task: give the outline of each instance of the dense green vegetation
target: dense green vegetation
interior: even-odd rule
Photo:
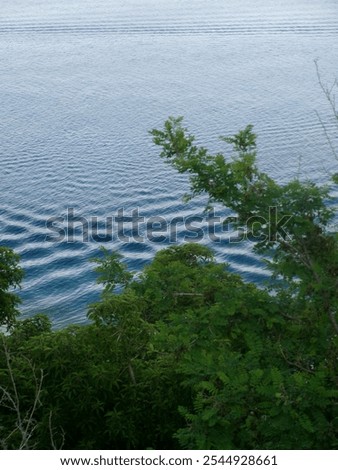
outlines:
[[[20,297],[9,289],[19,287],[23,277],[23,271],[19,265],[19,256],[10,249],[6,247],[0,247],[0,324],[6,324],[10,326],[14,321],[19,312],[16,308],[20,302]]]
[[[194,144],[194,138],[182,127],[182,119],[169,118],[162,130],[152,130],[154,142],[162,147],[162,156],[179,171],[190,175],[192,195],[207,193],[211,203],[220,203],[232,209],[238,216],[236,223],[254,242],[255,250],[269,259],[268,267],[271,271],[271,285],[264,289],[243,281],[240,276],[230,272],[227,265],[216,262],[210,249],[198,244],[185,244],[160,251],[138,277],[132,277],[118,254],[103,250],[96,260],[99,280],[104,286],[100,302],[90,306],[88,312],[89,324],[52,331],[49,320],[42,315],[23,320],[15,320],[17,298],[9,288],[19,285],[22,275],[16,255],[4,248],[0,253],[0,321],[9,327],[9,334],[0,336],[0,445],[4,448],[129,449],[334,449],[338,447],[338,331],[337,318],[338,294],[338,236],[328,228],[335,215],[334,205],[329,204],[330,187],[320,187],[309,181],[294,180],[281,186],[257,168],[255,136],[250,125],[233,137],[222,139],[233,146],[233,155],[227,159],[222,154],[212,155],[205,149]]]

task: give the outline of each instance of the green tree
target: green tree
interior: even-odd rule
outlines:
[[[284,185],[279,185],[265,173],[260,171],[256,162],[256,141],[251,126],[232,137],[221,138],[233,146],[233,155],[228,159],[221,153],[212,156],[204,147],[199,147],[194,144],[195,139],[182,124],[182,117],[176,118],[171,117],[165,122],[164,129],[151,131],[154,143],[162,148],[161,156],[181,173],[188,173],[190,177],[191,191],[190,197],[204,193],[209,196],[209,204],[220,203],[234,210],[237,215],[237,226],[242,228],[252,240],[257,241],[255,249],[270,256],[269,266],[275,276],[281,275],[294,290],[297,284],[298,292],[316,304],[317,308],[324,311],[331,324],[333,336],[338,333],[338,326],[336,315],[338,304],[338,236],[327,228],[335,215],[334,207],[328,205],[330,188],[326,186],[321,187],[310,181],[302,181],[295,179]]]
[[[192,344],[191,350],[184,352],[177,364],[178,370],[187,374],[185,382],[195,391],[193,408],[180,408],[188,424],[176,434],[182,446],[193,448],[331,448],[337,447],[337,353],[338,261],[337,236],[328,225],[335,215],[334,205],[329,205],[331,188],[296,179],[282,186],[258,169],[256,162],[255,136],[251,125],[231,138],[221,138],[233,146],[233,152],[229,159],[220,153],[212,156],[205,148],[194,145],[195,138],[182,126],[182,118],[168,118],[162,130],[152,130],[154,142],[162,148],[161,156],[180,172],[189,174],[191,186],[191,197],[204,193],[209,195],[209,204],[220,203],[237,213],[237,225],[256,241],[255,250],[268,257],[268,266],[276,280],[273,293],[262,303],[265,293],[255,293],[256,299],[246,298],[234,317],[240,327],[233,326],[227,330],[220,330],[221,323],[229,322],[229,308],[223,300],[205,339],[200,334]],[[193,335],[192,325],[199,321],[202,329],[202,318],[210,319],[210,307],[199,310],[194,307],[184,332],[182,328],[182,317],[171,317],[171,323],[164,326],[162,340],[174,337],[177,344]],[[236,305],[241,296],[232,290],[231,302]],[[242,294],[247,291],[247,286],[241,286]],[[177,334],[169,333],[172,327]]]
[[[103,246],[100,248],[101,256],[92,258],[91,261],[97,264],[95,271],[98,275],[97,282],[104,285],[103,295],[107,293],[110,294],[119,286],[124,287],[128,285],[133,276],[127,269],[127,268],[121,260],[122,256],[116,252],[110,252]]]
[[[38,375],[29,371],[43,371],[43,379],[39,392],[39,406],[34,408],[34,420],[30,421],[33,437],[29,442],[37,448],[98,449],[188,448],[193,449],[334,449],[338,446],[337,423],[337,337],[332,337],[331,325],[321,310],[317,310],[315,303],[289,288],[273,294],[243,281],[240,276],[229,272],[227,265],[216,262],[209,248],[194,243],[170,247],[159,252],[139,277],[118,291],[106,293],[88,312],[94,324],[79,326],[70,326],[59,331],[51,331],[48,322],[43,316],[16,322],[9,335],[2,337],[10,356],[10,370],[8,364],[8,354],[0,354],[0,376],[2,390],[11,391],[15,383],[22,417],[32,412]],[[22,435],[15,426],[15,417],[12,410],[0,405],[1,433],[9,449],[20,445]]]
[[[20,302],[19,296],[13,292],[13,288],[18,288],[23,278],[23,271],[19,264],[19,256],[10,249],[6,247],[0,247],[0,324],[9,327],[13,324],[18,313],[17,307]]]

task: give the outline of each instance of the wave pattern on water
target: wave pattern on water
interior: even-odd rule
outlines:
[[[86,24],[82,23],[61,23],[57,24],[39,23],[20,23],[0,22],[0,34],[11,33],[33,33],[56,34],[96,34],[101,33],[106,34],[129,35],[238,35],[265,35],[298,34],[318,36],[319,35],[336,35],[338,32],[338,27],[336,21],[328,20],[313,24],[290,22],[283,22],[275,24],[265,24],[229,23],[225,22],[219,23],[205,23],[191,22],[184,24],[178,23],[162,22],[158,24],[150,23],[135,24],[131,23],[90,23]]]
[[[337,163],[328,157],[330,150],[316,113],[327,117],[327,104],[322,97],[316,80],[313,58],[323,58],[325,71],[335,74],[338,54],[338,12],[335,0],[294,1],[282,0],[272,9],[268,0],[238,0],[233,2],[194,0],[190,2],[144,0],[142,9],[134,1],[82,0],[45,0],[38,10],[33,0],[13,0],[2,7],[0,22],[0,57],[2,65],[1,89],[0,150],[0,244],[10,246],[20,254],[26,274],[22,292],[24,313],[28,314],[44,311],[52,317],[56,326],[84,321],[87,305],[98,298],[100,289],[96,284],[90,258],[97,255],[100,242],[81,240],[81,229],[72,243],[46,243],[46,221],[51,217],[65,218],[70,207],[80,217],[98,217],[99,233],[105,234],[105,217],[114,216],[121,207],[128,216],[136,207],[145,218],[160,216],[169,221],[176,217],[203,216],[204,198],[183,205],[182,197],[189,187],[187,179],[163,163],[150,142],[149,129],[160,126],[168,115],[185,115],[188,127],[198,136],[197,142],[215,152],[224,149],[217,136],[233,133],[249,123],[254,124],[258,139],[258,159],[262,168],[282,183],[298,175],[323,182]],[[218,260],[229,263],[231,269],[244,275],[247,280],[262,283],[268,276],[249,243],[214,242],[205,237],[201,242],[213,248]],[[139,271],[165,244],[153,240],[123,242],[115,239],[104,245],[123,253],[130,270]],[[186,227],[177,223],[177,238],[180,243],[187,234]],[[332,135],[335,128],[332,120],[324,119],[327,132]],[[219,209],[222,217],[228,212]]]

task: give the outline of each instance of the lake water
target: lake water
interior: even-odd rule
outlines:
[[[122,207],[128,216],[137,206],[142,217],[202,216],[204,199],[184,204],[181,197],[189,189],[186,178],[179,175],[158,157],[159,150],[152,145],[148,130],[160,126],[169,115],[184,115],[186,124],[198,137],[198,142],[215,151],[224,148],[217,136],[231,134],[252,122],[258,135],[259,161],[262,168],[280,181],[286,181],[298,174],[323,182],[336,163],[331,154],[316,112],[332,127],[328,107],[317,81],[314,59],[318,59],[324,81],[331,82],[338,73],[338,0],[214,0],[210,2],[199,0],[58,0],[0,0],[0,73],[1,95],[0,144],[0,243],[12,247],[21,255],[26,274],[22,292],[24,314],[47,312],[57,326],[85,320],[86,306],[98,297],[99,292],[89,259],[97,254],[100,242],[82,240],[78,229],[72,243],[46,241],[46,236],[53,233],[45,227],[49,217],[65,217],[71,207],[77,216],[97,217],[102,226],[105,217],[115,216]],[[261,282],[266,277],[263,268],[246,243],[230,244],[224,239],[219,243],[204,239],[216,252],[218,259],[231,263],[232,268],[250,280]],[[141,269],[165,243],[114,240],[104,245],[108,248],[118,248],[134,271]],[[178,222],[178,241],[186,232]]]

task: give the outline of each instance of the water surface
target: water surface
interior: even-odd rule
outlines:
[[[198,137],[198,142],[215,151],[224,148],[217,136],[231,134],[252,122],[258,135],[260,166],[281,182],[300,174],[323,182],[335,164],[322,131],[316,111],[326,120],[329,114],[328,106],[318,84],[313,60],[318,58],[324,80],[331,81],[338,72],[338,5],[336,0],[260,1],[240,0],[187,1],[171,0],[90,0],[1,0],[0,25],[0,50],[1,108],[0,131],[0,243],[14,248],[21,256],[26,275],[22,293],[23,311],[27,314],[43,311],[49,313],[57,326],[85,320],[86,304],[98,298],[98,288],[88,259],[97,254],[99,242],[83,243],[78,236],[73,243],[52,243],[46,241],[46,219],[55,216],[64,217],[71,206],[80,216],[104,218],[115,214],[123,206],[127,214],[137,206],[144,217],[159,216],[168,218],[202,214],[203,199],[184,204],[181,198],[188,189],[187,178],[178,175],[159,158],[147,132],[151,128],[160,126],[169,115],[184,115],[188,126]],[[247,244],[216,243],[205,240],[215,250],[219,260],[227,261],[248,279],[260,282],[266,277],[262,267]],[[149,242],[143,243],[108,242],[107,247],[120,249],[132,270],[139,270],[165,244]]]

